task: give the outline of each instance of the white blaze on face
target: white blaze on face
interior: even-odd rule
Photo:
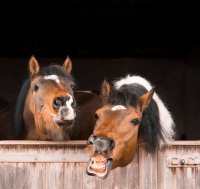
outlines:
[[[65,120],[71,120],[75,119],[76,116],[75,111],[72,107],[73,99],[74,98],[70,95],[67,95],[70,97],[69,100],[66,101],[66,106],[68,109],[68,113],[66,117],[65,116]]]
[[[120,105],[115,105],[117,106],[113,106],[111,109],[111,111],[122,110],[128,109],[124,106]]]
[[[60,84],[60,81],[58,76],[56,75],[48,75],[44,76],[44,79],[47,80],[52,80],[59,84]]]

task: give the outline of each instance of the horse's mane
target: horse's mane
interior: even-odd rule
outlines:
[[[155,101],[153,100],[152,100],[149,106],[143,113],[142,121],[140,127],[139,132],[139,136],[146,144],[146,150],[150,152],[154,152],[158,146],[159,144],[159,140],[163,138],[162,131],[163,133],[162,128],[160,124],[158,107]],[[147,89],[141,85],[137,84],[130,84],[126,85],[122,85],[119,89],[113,89],[108,100],[110,101],[108,102],[114,105],[118,105],[118,104],[126,106],[130,105],[134,107],[136,107],[138,100],[139,97],[147,92]]]
[[[14,124],[16,137],[20,137],[23,131],[24,127],[23,112],[24,110],[25,100],[27,96],[28,91],[30,87],[30,79],[26,79],[23,84],[20,90],[19,94],[17,98],[15,110],[14,117]],[[59,77],[64,79],[64,81],[69,82],[69,80],[71,84],[74,85],[74,80],[72,76],[66,72],[62,66],[56,65],[50,65],[50,66],[42,68],[38,75],[44,76],[47,75],[56,75]]]
[[[23,84],[20,91],[18,96],[17,99],[15,108],[14,117],[14,124],[16,137],[19,137],[22,133],[22,131],[24,128],[23,114],[25,101],[30,85],[30,79],[26,79]]]

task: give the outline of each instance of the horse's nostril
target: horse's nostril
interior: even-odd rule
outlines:
[[[95,143],[98,148],[100,149],[104,148],[103,149],[105,148],[105,144],[104,141],[98,140],[99,141],[95,141],[97,142]]]
[[[97,137],[97,138],[94,143],[96,151],[101,153],[102,152],[107,152],[113,149],[115,145],[114,141],[112,139],[105,137]]]
[[[91,135],[88,140],[89,145],[90,144],[93,144],[96,138],[96,136],[95,135]]]
[[[88,139],[88,144],[93,144],[93,142],[89,140]]]
[[[111,139],[111,145],[110,146],[112,150],[115,146],[115,144],[114,140]]]

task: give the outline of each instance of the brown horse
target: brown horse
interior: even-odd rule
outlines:
[[[18,97],[16,109],[15,114],[15,127],[17,132],[17,136],[32,140],[60,140],[69,139],[69,134],[72,128],[76,115],[75,109],[76,103],[74,98],[73,91],[74,82],[72,76],[71,77],[72,64],[71,60],[68,58],[65,60],[63,66],[56,65],[52,65],[45,67],[41,69],[38,62],[35,57],[31,57],[29,61],[29,68],[30,78],[27,80],[25,82],[21,89],[20,93]]]
[[[71,75],[72,63],[68,57],[65,61],[62,66],[58,65],[52,65],[40,69],[38,61],[33,56],[29,61],[29,68],[30,78],[26,80],[20,91],[17,102],[15,113],[14,122],[17,138],[21,139],[38,140],[52,140],[56,141],[61,140],[86,140],[92,133],[95,121],[95,117],[94,117],[96,109],[100,107],[101,103],[99,96],[91,91],[87,91],[73,90],[74,84],[75,86],[74,80]]]
[[[104,179],[108,174],[109,170],[125,166],[131,162],[136,151],[138,142],[140,140],[146,143],[146,148],[147,152],[153,153],[159,145],[160,141],[167,141],[173,139],[174,135],[174,122],[169,112],[159,97],[155,92],[150,83],[145,79],[139,76],[128,76],[115,82],[113,87],[105,80],[102,86],[101,94],[104,105],[99,109],[96,112],[97,119],[95,128],[88,141],[89,143],[88,149],[90,150],[91,156],[87,169],[87,173],[90,175],[95,175]]]

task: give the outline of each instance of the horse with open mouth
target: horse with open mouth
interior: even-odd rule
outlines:
[[[106,178],[110,170],[128,165],[132,160],[137,148],[138,140],[142,141],[147,144],[145,147],[147,152],[152,153],[158,148],[160,143],[175,139],[175,125],[172,116],[160,98],[156,93],[155,90],[150,83],[143,77],[133,75],[133,76],[128,75],[128,76],[119,80],[114,82],[114,86],[112,86],[106,81],[103,82],[101,90],[101,94],[103,103],[103,106],[96,111],[96,115],[97,119],[93,134],[89,137],[88,142],[89,144],[87,148],[89,151],[91,157],[87,169],[87,173],[93,176],[95,175],[102,178]]]
[[[39,63],[33,55],[29,61],[29,69],[30,77],[24,83],[19,94],[17,101],[14,122],[17,137],[21,138],[25,138],[31,140],[54,140],[52,141],[66,140],[70,138],[70,132],[71,132],[76,115],[75,106],[76,108],[76,103],[74,98],[73,91],[74,81],[71,75],[72,63],[70,59],[68,58],[64,61],[63,66],[57,65],[51,65],[47,67],[40,69]]]

